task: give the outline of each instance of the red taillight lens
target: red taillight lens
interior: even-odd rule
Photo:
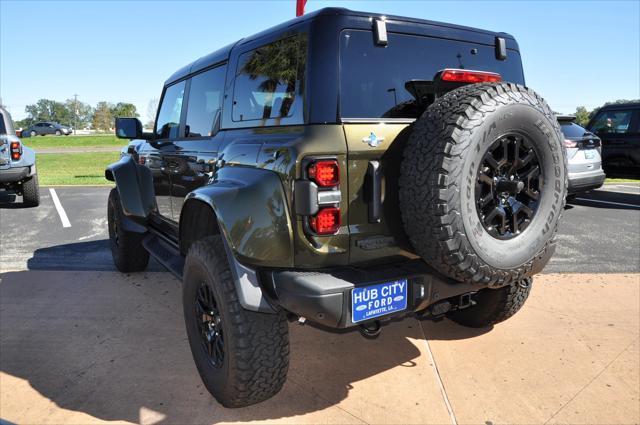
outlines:
[[[338,163],[334,160],[321,160],[311,164],[308,168],[308,174],[309,178],[315,181],[319,186],[326,187],[332,187],[338,185],[340,181]]]
[[[20,142],[11,142],[10,145],[11,156],[12,160],[19,160],[21,156],[22,152]]]
[[[443,81],[466,83],[498,82],[502,81],[501,75],[496,73],[480,71],[473,71],[453,69],[446,69],[442,71],[440,78]]]
[[[323,234],[333,234],[337,232],[341,224],[340,208],[330,207],[321,209],[316,215],[309,218],[309,224],[314,233],[322,235]]]
[[[564,142],[564,147],[567,148],[576,148],[579,142],[565,139]]]

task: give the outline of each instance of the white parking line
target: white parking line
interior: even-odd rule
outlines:
[[[601,200],[597,200],[582,198],[575,198],[576,200],[594,203],[598,203],[609,204],[614,205],[631,207],[640,209],[640,205],[631,204],[623,203],[608,201]]]
[[[51,188],[49,188],[50,193],[55,206],[62,223],[64,229],[65,228],[71,227],[71,224],[61,203],[55,191],[55,189]]]

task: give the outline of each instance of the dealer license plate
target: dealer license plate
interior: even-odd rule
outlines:
[[[595,157],[595,150],[591,149],[585,151],[585,159],[594,159]]]
[[[356,288],[352,290],[352,322],[355,323],[386,315],[407,309],[408,287],[408,283],[407,278],[384,283]]]

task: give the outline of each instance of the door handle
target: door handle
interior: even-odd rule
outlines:
[[[365,186],[365,200],[368,204],[368,219],[369,223],[378,223],[381,221],[382,203],[382,171],[379,161],[369,161],[367,171]]]

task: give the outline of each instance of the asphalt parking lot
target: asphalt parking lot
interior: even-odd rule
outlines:
[[[88,270],[115,271],[107,243],[106,202],[110,187],[59,187],[41,189],[42,202],[40,207],[33,209],[21,209],[18,204],[0,204],[0,231],[7,243],[3,243],[0,257],[3,270],[23,269],[38,270]],[[573,272],[580,273],[587,272],[600,273],[627,272],[640,273],[640,185],[628,183],[607,186],[570,202],[564,212],[556,254],[544,272],[549,273]],[[52,191],[56,194],[69,221],[69,227],[65,227],[52,199]],[[158,264],[152,264],[152,271],[164,271]],[[9,199],[0,197],[0,202]]]
[[[183,328],[179,282],[154,263],[146,273],[123,275],[114,271],[106,238],[106,203],[109,187],[81,187],[42,188],[42,205],[35,209],[23,209],[7,204],[0,206],[0,423],[91,423],[105,421],[144,423],[231,423],[251,421],[285,423],[640,423],[640,186],[622,183],[577,198],[565,210],[556,254],[543,275],[538,277],[527,305],[514,318],[491,329],[469,330],[446,320],[435,323],[411,319],[387,325],[378,341],[365,340],[358,333],[332,334],[307,326],[291,325],[291,366],[286,387],[273,400],[240,411],[221,408],[203,389],[190,354]],[[58,197],[61,208],[55,207],[53,199]]]

